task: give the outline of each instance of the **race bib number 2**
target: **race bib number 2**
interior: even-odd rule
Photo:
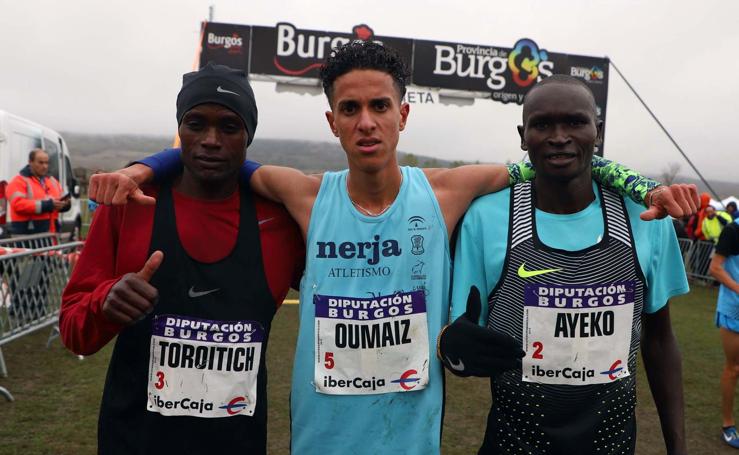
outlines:
[[[423,290],[367,299],[359,298],[314,295],[316,335],[314,381],[317,392],[329,394],[353,395],[416,391],[425,388],[428,383],[429,351],[426,306]]]
[[[218,321],[171,315],[159,315],[154,318],[151,338],[147,410],[169,416],[187,416],[211,418],[253,415],[257,401],[257,383],[262,344],[266,336],[263,327],[256,321]]]
[[[635,282],[629,281],[616,283],[589,285],[562,285],[526,284],[525,289],[523,335],[523,343],[526,354],[522,363],[522,381],[538,383],[580,385],[609,383],[632,374],[628,368],[633,319]]]

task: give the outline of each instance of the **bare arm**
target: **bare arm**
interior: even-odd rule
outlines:
[[[321,176],[307,175],[296,169],[285,167],[264,165],[254,171],[249,181],[250,186],[255,193],[261,196],[284,205],[299,225],[304,236],[306,235],[311,212],[321,181]],[[129,200],[145,204],[152,204],[156,201],[151,197],[143,194],[139,187],[153,180],[154,174],[151,168],[142,164],[135,164],[115,172],[96,174],[91,177],[88,193],[90,198],[100,203],[116,205],[126,204]]]
[[[726,257],[718,253],[715,253],[711,261],[709,268],[709,273],[718,281],[727,288],[738,294],[739,294],[739,285],[723,267]]]
[[[672,455],[687,454],[685,435],[684,408],[681,356],[671,326],[669,311],[669,303],[657,312],[643,315],[642,355],[647,376],[652,394],[659,416],[666,447],[666,453]]]
[[[691,184],[675,184],[664,186],[658,182],[645,177],[634,171],[618,163],[594,155],[592,159],[592,179],[648,208],[639,216],[642,220],[647,221],[664,218],[667,214],[675,218],[694,214],[700,205],[696,186]],[[509,165],[509,173],[511,177],[510,185],[533,179],[535,175],[535,170],[530,162],[519,162]]]
[[[250,180],[250,185],[253,191],[261,196],[284,205],[300,227],[304,237],[306,237],[312,208],[320,187],[322,176],[318,175],[307,175],[296,169],[285,167],[264,165],[255,171]]]
[[[474,198],[503,189],[509,185],[509,173],[506,165],[468,165],[450,169],[423,169],[433,189],[438,201],[446,223],[448,234],[451,234],[458,221],[467,209]]]

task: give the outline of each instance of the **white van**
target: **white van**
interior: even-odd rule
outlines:
[[[29,152],[35,148],[42,148],[49,154],[49,174],[55,177],[63,187],[63,194],[71,194],[71,207],[69,211],[60,214],[60,221],[62,228],[62,232],[72,232],[75,239],[79,239],[81,225],[80,204],[80,187],[72,172],[72,166],[67,144],[57,132],[49,128],[4,111],[0,110],[0,187],[2,191],[0,195],[0,227],[4,238],[9,232],[6,226],[11,222],[10,216],[5,197],[5,186],[23,167],[27,165]]]

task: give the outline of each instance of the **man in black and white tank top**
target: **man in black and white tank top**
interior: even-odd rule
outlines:
[[[667,299],[689,291],[676,240],[669,222],[642,222],[629,201],[591,182],[590,163],[594,148],[602,137],[602,122],[597,120],[595,103],[587,85],[573,78],[557,76],[543,80],[528,93],[523,109],[523,125],[519,127],[522,150],[527,150],[538,174],[533,182],[478,199],[470,208],[461,227],[455,263],[452,317],[457,319],[440,333],[438,354],[448,370],[460,376],[491,376],[493,403],[480,453],[587,454],[633,454],[636,447],[636,358],[640,345],[655,402],[658,408],[668,454],[686,453],[680,355],[672,332]]]

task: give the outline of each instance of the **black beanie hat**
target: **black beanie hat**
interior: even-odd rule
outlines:
[[[179,125],[187,112],[195,106],[206,103],[215,103],[228,108],[241,117],[248,134],[247,146],[252,142],[257,124],[258,112],[253,91],[243,71],[234,69],[227,66],[209,63],[198,71],[183,74],[183,84],[177,98],[177,121]]]

